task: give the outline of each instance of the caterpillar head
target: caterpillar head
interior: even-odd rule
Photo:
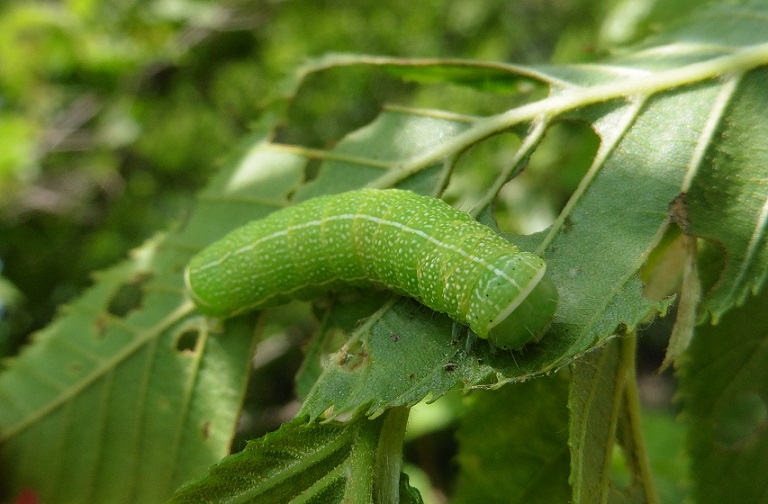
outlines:
[[[476,301],[470,309],[472,320],[468,321],[478,336],[488,338],[491,344],[499,348],[517,351],[527,343],[540,337],[550,325],[558,304],[558,293],[553,283],[546,273],[546,263],[539,257],[526,252],[514,252],[497,259],[494,263],[495,267],[478,284],[475,296]]]
[[[548,329],[554,316],[558,303],[558,294],[554,284],[548,276],[544,275],[525,298],[509,313],[495,321],[489,332],[489,341],[498,348],[513,350],[518,350],[531,341],[537,341]]]

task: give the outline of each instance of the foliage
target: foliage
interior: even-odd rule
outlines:
[[[454,406],[416,439],[456,428],[458,477],[441,488],[458,502],[487,501],[659,502],[678,502],[687,490],[679,479],[689,477],[691,497],[756,502],[767,482],[764,464],[766,408],[764,285],[768,272],[766,139],[767,4],[760,2],[717,4],[686,14],[685,3],[675,4],[678,20],[657,28],[658,11],[632,20],[617,14],[629,1],[607,17],[654,36],[584,64],[513,65],[488,61],[331,54],[303,64],[259,106],[260,119],[207,185],[184,224],[150,240],[123,262],[97,274],[94,285],[65,307],[0,374],[0,449],[3,483],[12,497],[30,487],[46,502],[164,502],[187,502],[312,501],[317,502],[422,501],[401,470],[407,419],[447,401]],[[445,199],[500,231],[517,245],[544,257],[561,297],[555,321],[541,342],[516,353],[494,352],[481,340],[470,349],[450,339],[451,322],[412,301],[380,292],[330,294],[308,311],[294,304],[221,322],[196,314],[183,287],[182,270],[192,254],[232,229],[294,202],[364,186],[405,188]],[[244,111],[230,93],[218,94],[222,108],[205,108],[193,119],[181,112],[200,92],[184,81],[167,94],[136,107],[175,132],[138,139],[134,149],[172,172],[192,163],[206,164],[241,128],[203,135],[228,107]],[[686,420],[690,475],[686,477],[685,456],[653,441],[654,435],[680,439],[669,413],[653,423],[641,412],[636,367],[638,335],[653,318],[674,308],[678,317],[667,360],[680,368],[682,418]],[[241,405],[244,423],[271,410],[244,398],[293,373],[301,405],[280,417],[282,427],[243,426],[240,436],[257,438],[228,458]],[[296,320],[310,333],[296,373],[288,361],[269,361],[296,348]],[[130,54],[147,57],[178,20],[154,28]],[[78,54],[63,44],[59,53],[44,51],[48,68],[60,68]],[[247,67],[235,64],[220,82],[250,87]],[[37,18],[66,32],[71,19],[37,13]],[[106,67],[123,68],[132,60],[118,50]],[[215,140],[190,153],[179,147],[199,138]],[[22,104],[24,85],[2,91]],[[194,22],[218,17],[199,5]],[[557,62],[573,52],[565,44],[552,52]],[[22,154],[33,133],[14,140]],[[461,390],[466,400],[450,399]]]

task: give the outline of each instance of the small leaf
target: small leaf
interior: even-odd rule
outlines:
[[[634,335],[612,340],[604,346],[574,363],[569,398],[570,417],[571,477],[574,503],[613,502],[658,502],[649,471],[639,419],[639,403],[634,377],[635,371],[634,364],[635,352]],[[612,479],[611,464],[614,447],[620,445],[632,474],[631,485],[620,490]]]
[[[386,443],[388,432],[386,415],[372,421],[361,417],[346,422],[308,423],[302,418],[283,425],[279,430],[249,444],[243,451],[226,458],[212,468],[208,476],[181,489],[171,500],[169,504],[258,502],[262,503],[311,502],[351,502],[363,504],[383,501],[374,500],[375,486],[383,484],[376,460],[381,445]],[[418,493],[408,485],[406,476],[401,474],[392,491],[399,495],[400,502],[412,503],[421,502]]]

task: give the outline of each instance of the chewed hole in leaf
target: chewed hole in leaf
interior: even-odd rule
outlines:
[[[118,317],[124,317],[133,311],[141,307],[144,295],[144,285],[151,279],[151,275],[140,275],[131,282],[120,285],[111,298],[107,306],[107,311],[111,314]]]
[[[175,342],[175,347],[177,351],[184,353],[194,353],[196,350],[200,336],[200,334],[197,330],[187,329],[177,335]]]
[[[450,181],[446,190],[444,199],[457,209],[468,211],[472,211],[485,195],[488,188],[503,169],[507,159],[498,153],[510,153],[510,156],[520,148],[520,137],[511,133],[506,133],[494,136],[472,146],[461,156],[453,171]]]
[[[658,244],[653,249],[640,273],[640,277],[644,284],[644,295],[652,301],[657,302],[679,291],[682,279],[682,272],[689,249],[687,243],[687,238],[678,226],[674,225],[668,227]]]
[[[600,145],[600,139],[588,123],[574,122],[558,122],[547,129],[541,142],[528,160],[521,173],[503,186],[495,202],[494,209],[494,216],[501,231],[517,234],[530,234],[544,230],[553,223],[589,169]]]
[[[319,172],[322,162],[320,159],[311,158],[306,162],[304,169],[305,178],[307,182],[314,180],[317,176]]]
[[[631,482],[631,469],[626,458],[626,454],[619,444],[614,444],[611,459],[611,465],[612,481],[618,490],[623,490],[628,488]]]

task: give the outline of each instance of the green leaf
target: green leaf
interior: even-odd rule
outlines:
[[[723,255],[725,266],[719,275],[711,279],[703,309],[711,313],[714,324],[729,309],[744,302],[747,296],[760,290],[765,283],[768,272],[768,200],[763,182],[767,176],[768,154],[760,145],[768,135],[768,123],[759,111],[768,107],[768,96],[763,85],[768,77],[768,68],[748,73],[736,73],[725,81],[715,100],[715,111],[718,123],[711,133],[713,137],[702,166],[697,169],[686,199],[690,224],[690,232],[715,244],[708,252]]]
[[[635,352],[634,335],[611,341],[601,348],[588,354],[582,359],[573,364],[573,374],[569,393],[570,427],[569,443],[571,450],[571,482],[574,503],[610,502],[658,502],[650,475],[639,418],[639,401],[634,380],[635,372],[634,364]],[[611,467],[614,448],[621,447],[632,476],[630,485],[619,489],[612,477]]]
[[[308,423],[300,418],[284,425],[277,431],[250,443],[243,451],[228,457],[214,467],[208,476],[180,490],[169,503],[224,503],[347,502],[361,503],[388,502],[420,503],[421,499],[416,491],[409,486],[407,476],[399,472],[400,451],[407,413],[397,412],[372,420],[358,417],[346,422]],[[381,466],[395,461],[398,468],[392,479],[386,478]]]
[[[505,386],[498,390],[476,392],[470,397],[471,405],[462,419],[457,436],[460,445],[457,460],[460,470],[454,502],[515,503],[542,503],[567,502],[572,494],[568,484],[569,458],[567,446],[568,412],[566,406],[568,383],[563,375],[558,374],[524,383]]]
[[[392,406],[411,406],[426,397],[437,397],[456,384],[456,375],[465,376],[472,374],[476,381],[482,380],[491,368],[477,361],[492,357],[487,352],[468,358],[464,355],[463,342],[450,342],[452,322],[446,317],[421,317],[417,315],[425,309],[412,300],[392,300],[367,319],[365,324],[351,332],[352,336],[340,350],[324,360],[321,374],[310,390],[302,406],[302,412],[314,418],[324,414],[329,417],[364,406],[369,415],[379,415]],[[328,322],[332,325],[338,318],[354,323],[366,314],[360,312],[359,307],[340,307]],[[326,335],[346,328],[332,326],[326,329]],[[358,317],[348,315],[349,312],[358,313]]]
[[[282,204],[281,198],[297,181],[297,171],[288,154],[262,153],[257,146],[228,167],[211,186],[211,192],[201,194],[201,206],[183,231],[159,237],[133,253],[130,260],[97,275],[95,285],[69,306],[0,374],[0,436],[5,482],[14,493],[24,487],[34,489],[44,502],[159,502],[228,453],[246,381],[255,340],[260,333],[252,318],[235,319],[218,328],[192,313],[181,274],[192,253],[227,230],[226,225],[235,226],[250,219],[247,213],[233,213],[231,207],[247,203],[248,213],[260,206],[263,214]]]
[[[347,135],[331,152],[325,153],[306,152],[308,156],[312,155],[324,160],[316,177],[312,182],[301,187],[296,196],[296,200],[300,201],[323,194],[336,193],[371,185],[392,186],[387,180],[398,170],[392,170],[401,163],[405,163],[424,152],[439,148],[465,131],[469,126],[470,118],[452,117],[441,117],[435,114],[422,114],[416,111],[396,110],[384,112],[371,123]],[[443,169],[443,161],[439,159],[426,166],[419,165],[413,172],[402,176],[404,182],[401,187],[424,193],[436,192],[447,182],[445,178],[450,174]]]
[[[768,312],[765,308],[768,301],[768,289],[764,289],[759,295],[748,300],[745,305],[726,314],[716,326],[699,327],[680,370],[684,415],[689,427],[687,444],[692,464],[693,494],[698,502],[759,502],[765,499],[765,490],[768,486],[768,474],[765,455],[768,451],[768,382],[764,373],[768,366]]]

